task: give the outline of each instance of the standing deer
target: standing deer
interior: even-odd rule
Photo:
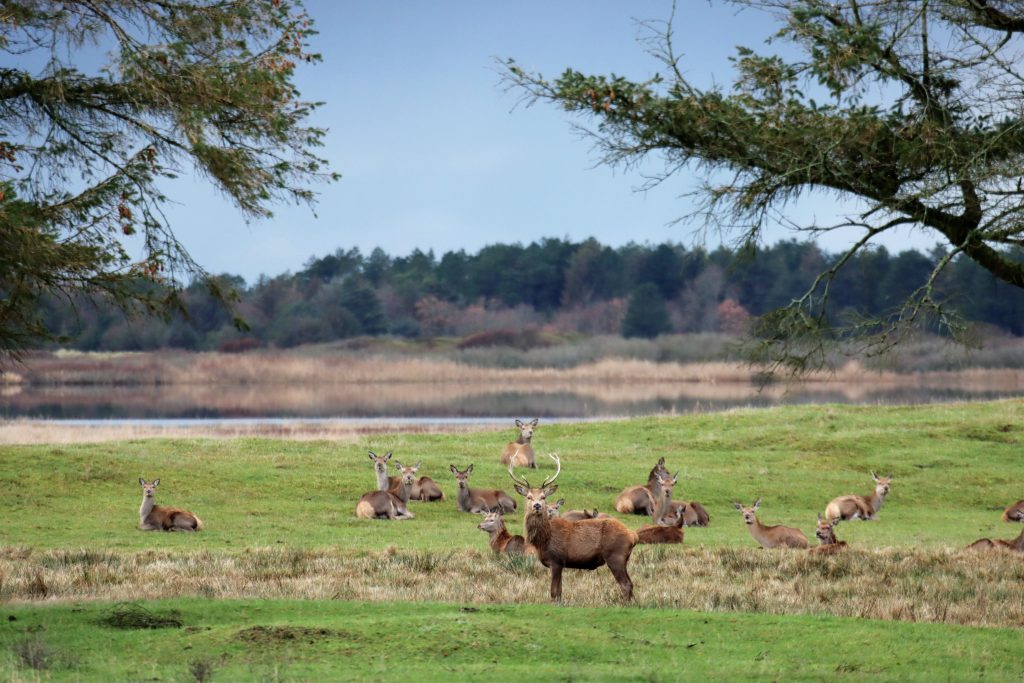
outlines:
[[[360,498],[355,510],[357,518],[366,519],[382,519],[397,520],[412,519],[416,516],[408,509],[407,504],[416,480],[416,473],[419,467],[419,463],[411,467],[403,467],[399,462],[401,473],[398,486],[392,489],[372,491],[365,494]]]
[[[526,553],[526,541],[522,535],[511,535],[507,530],[499,507],[486,513],[482,522],[478,525],[478,529],[485,531],[489,534],[489,545],[496,554]]]
[[[401,483],[401,476],[387,476],[387,464],[392,456],[392,452],[388,452],[383,456],[378,456],[373,452],[369,450],[369,457],[373,463],[378,490],[385,491],[397,491]],[[424,476],[418,478],[414,483],[410,495],[410,499],[424,501],[444,500],[444,494],[430,477]]]
[[[757,518],[756,513],[760,506],[761,500],[759,497],[751,507],[745,507],[739,502],[734,503],[735,508],[740,510],[747,527],[755,541],[765,548],[787,547],[794,548],[808,548],[808,542],[804,534],[798,529],[779,525],[773,526],[763,526]]]
[[[625,514],[631,514],[652,515],[655,501],[659,496],[658,487],[658,473],[667,473],[665,466],[665,458],[661,457],[651,471],[646,485],[629,486],[620,493],[615,502],[615,507],[618,512]]]
[[[845,550],[848,545],[846,541],[838,541],[833,530],[839,522],[836,520],[831,520],[818,513],[817,520],[817,525],[815,536],[820,540],[820,545],[810,549],[809,552],[813,554],[831,554]]]
[[[873,493],[868,497],[852,494],[838,497],[829,502],[826,508],[825,515],[828,519],[845,521],[854,519],[867,520],[877,520],[876,516],[884,503],[892,478],[892,473],[887,477],[878,477],[872,470],[871,475],[876,485]]]
[[[159,477],[149,484],[141,477],[139,481],[143,491],[143,497],[139,512],[140,516],[139,529],[144,530],[183,531],[200,531],[204,526],[203,522],[193,513],[185,509],[159,506],[155,505],[155,490],[160,482]]]
[[[534,430],[540,419],[534,419],[527,423],[516,418],[515,425],[519,431],[519,435],[515,441],[506,444],[501,457],[501,463],[505,465],[513,464],[523,467],[536,468],[535,455],[531,442]]]
[[[639,527],[636,532],[639,540],[639,544],[682,544],[684,539],[683,524],[683,515],[677,515],[672,524],[655,524]]]
[[[516,512],[516,501],[503,491],[494,489],[477,489],[468,487],[468,479],[473,470],[473,466],[471,463],[466,470],[461,471],[452,463],[449,468],[455,476],[458,485],[457,498],[457,509],[463,512],[476,513],[485,513],[497,507],[501,508],[503,512]]]
[[[1002,520],[1008,522],[1024,522],[1024,498],[1006,508],[1002,516]]]
[[[986,538],[980,539],[967,546],[967,550],[1006,549],[1017,552],[1024,553],[1024,531],[1023,529],[1016,539],[1008,540],[994,540]]]
[[[551,569],[551,599],[560,602],[562,593],[562,570],[572,568],[592,570],[606,564],[617,581],[624,600],[632,600],[633,585],[627,570],[630,555],[638,540],[637,534],[615,519],[596,519],[569,521],[559,518],[551,519],[547,513],[545,500],[559,488],[553,484],[560,472],[560,459],[552,454],[557,467],[555,475],[545,479],[539,487],[532,487],[527,480],[516,476],[513,471],[513,464],[509,463],[508,470],[517,492],[525,498],[524,534],[528,543],[535,548],[538,557],[543,565]]]

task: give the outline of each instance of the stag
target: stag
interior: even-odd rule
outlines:
[[[624,600],[632,600],[633,585],[627,570],[629,559],[638,539],[637,535],[618,520],[610,518],[570,521],[560,518],[550,518],[547,512],[546,499],[554,494],[559,486],[553,484],[560,472],[560,460],[557,455],[550,454],[557,467],[554,475],[545,479],[539,487],[534,487],[524,478],[518,477],[513,470],[513,463],[509,463],[508,470],[517,492],[525,498],[524,534],[528,543],[535,548],[540,562],[551,570],[551,599],[560,602],[562,594],[562,572],[564,568],[592,570],[606,564],[616,580]]]

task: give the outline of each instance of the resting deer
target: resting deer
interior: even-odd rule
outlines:
[[[756,513],[760,506],[761,500],[759,497],[751,507],[745,507],[739,502],[734,503],[735,508],[740,510],[747,527],[755,541],[765,548],[787,547],[794,548],[808,548],[808,542],[804,534],[798,529],[779,525],[773,526],[763,526],[757,518]]]
[[[1024,522],[1024,499],[1022,499],[1008,507],[1007,507],[1002,516],[1002,520],[1008,522]]]
[[[193,513],[185,509],[159,506],[155,505],[155,490],[160,482],[159,477],[149,484],[141,477],[139,481],[143,491],[143,497],[139,512],[140,516],[139,529],[144,530],[183,531],[200,531],[204,526],[203,522]]]
[[[818,513],[815,535],[820,540],[820,545],[810,549],[809,552],[813,554],[831,554],[845,550],[848,545],[846,541],[838,541],[835,535],[834,530],[835,526],[839,524],[838,520],[831,520]]]
[[[618,512],[625,514],[633,514],[652,515],[655,501],[659,496],[658,487],[658,473],[667,473],[665,466],[665,460],[663,456],[650,471],[647,484],[627,487],[618,496],[615,503],[615,507]]]
[[[413,467],[404,467],[398,462],[401,473],[398,486],[392,489],[368,492],[361,497],[356,507],[356,517],[363,519],[382,519],[397,520],[412,519],[416,516],[408,509],[407,505],[420,463],[418,462]]]
[[[451,464],[450,469],[455,476],[458,485],[457,496],[457,509],[463,512],[476,513],[485,513],[497,507],[501,508],[503,512],[507,513],[516,511],[516,501],[503,491],[494,489],[477,489],[468,487],[468,479],[473,470],[473,466],[471,463],[466,470],[460,471],[455,465]]]
[[[672,495],[673,490],[678,480],[678,472],[674,475],[669,475],[667,471],[659,471],[655,474],[657,481],[657,486],[653,488],[652,492],[657,492],[656,496],[652,493],[653,505],[651,512],[652,521],[654,525],[663,525],[667,515],[680,516],[673,506]]]
[[[378,456],[373,452],[369,450],[369,457],[373,463],[377,482],[378,490],[385,491],[391,490],[395,491],[399,488],[401,481],[401,476],[387,476],[387,464],[393,455],[390,451],[383,456]],[[424,476],[418,478],[414,483],[410,495],[410,499],[424,501],[444,500],[444,494],[430,477]]]
[[[489,545],[496,554],[526,553],[526,541],[522,535],[512,535],[507,531],[500,507],[486,513],[482,522],[477,527],[489,534]]]
[[[682,544],[684,539],[683,524],[683,516],[677,515],[672,524],[656,524],[648,525],[638,528],[636,532],[639,539],[638,544]]]
[[[1015,539],[1009,540],[994,540],[986,538],[980,539],[967,546],[967,550],[1006,549],[1017,552],[1024,553],[1024,530]]]
[[[887,477],[878,477],[872,470],[871,475],[876,484],[874,492],[868,497],[852,494],[838,497],[829,502],[826,508],[825,515],[828,519],[845,521],[854,519],[867,520],[877,520],[876,516],[884,503],[892,478],[891,474]]]
[[[611,516],[605,513],[600,513],[597,508],[590,510],[571,510],[562,515],[562,518],[571,521],[577,521],[585,519],[598,519],[611,518]]]
[[[509,462],[508,471],[515,484],[515,490],[525,498],[524,535],[528,543],[535,548],[538,557],[543,565],[551,569],[551,598],[560,602],[562,593],[562,572],[565,567],[592,570],[606,564],[618,583],[623,599],[632,600],[633,585],[627,570],[630,555],[638,540],[637,535],[618,520],[609,518],[569,521],[559,518],[551,519],[547,513],[545,500],[559,488],[553,484],[560,472],[560,459],[552,454],[557,467],[555,475],[545,479],[539,487],[532,487],[527,480],[516,476],[513,471],[513,464]]]
[[[516,440],[507,444],[504,448],[500,462],[505,465],[511,464],[523,467],[536,468],[535,455],[531,442],[534,430],[540,419],[534,419],[529,422],[524,422],[516,418],[515,425],[519,430],[519,435]]]

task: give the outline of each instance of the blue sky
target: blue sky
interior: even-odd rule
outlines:
[[[636,21],[668,19],[672,4],[665,0],[625,2],[564,0],[559,2],[460,0],[429,2],[307,0],[307,7],[320,32],[311,45],[323,55],[323,63],[299,70],[297,81],[305,99],[325,101],[314,122],[330,130],[322,153],[344,177],[336,184],[322,186],[315,217],[306,207],[278,207],[272,219],[247,223],[228,202],[203,183],[182,179],[167,189],[175,203],[167,212],[181,241],[208,271],[238,273],[251,282],[259,275],[298,270],[309,257],[357,247],[366,254],[378,245],[394,256],[419,249],[475,251],[492,242],[528,242],[545,237],[590,238],[617,246],[629,241],[694,243],[693,224],[669,224],[691,208],[681,195],[691,189],[693,179],[682,174],[648,192],[638,192],[643,176],[598,165],[591,144],[572,130],[570,117],[549,105],[517,106],[517,93],[503,91],[495,59],[513,57],[524,67],[553,77],[569,66],[588,72],[615,73],[637,80],[651,76],[660,66],[636,39],[644,33]],[[731,82],[729,59],[738,44],[759,47],[772,28],[765,14],[737,9],[719,0],[678,0],[676,18],[676,46],[683,53],[686,72],[698,85]],[[793,208],[800,220],[834,211],[829,198],[812,198]],[[933,242],[923,235],[904,233],[886,242],[889,249],[926,248]],[[850,235],[823,241],[824,248],[837,251]],[[768,232],[769,242],[788,235],[782,228]]]

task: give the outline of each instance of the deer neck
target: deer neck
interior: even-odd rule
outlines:
[[[389,478],[386,470],[383,472],[378,471],[375,467],[375,471],[377,480],[378,490],[382,491],[386,491],[390,488],[389,483]]]
[[[664,491],[659,491],[658,495],[655,499],[654,509],[652,511],[652,518],[654,523],[657,524],[671,511],[671,496],[663,495]],[[659,484],[659,489],[661,488]]]
[[[489,545],[496,551],[500,551],[507,543],[511,538],[511,537],[503,522],[498,528],[490,532],[490,538]]]
[[[873,513],[877,513],[881,508],[884,503],[885,495],[880,495],[876,492],[873,492],[869,500]]]
[[[767,533],[768,528],[763,525],[755,515],[753,524],[747,525],[752,537],[760,543],[767,541],[771,541]]]
[[[144,522],[155,506],[155,497],[148,497],[144,495],[139,511],[140,515],[140,521]]]
[[[532,511],[525,515],[524,520],[524,530],[527,542],[539,549],[546,549],[551,537],[551,524],[545,509],[540,511]]]
[[[407,484],[402,480],[394,493],[401,501],[403,505],[407,504],[411,496],[412,484]]]
[[[1018,537],[1010,542],[1010,547],[1019,552],[1024,552],[1024,530],[1022,530]]]
[[[457,490],[457,502],[458,506],[461,511],[469,511],[471,502],[470,491],[468,487],[463,487],[459,486]]]
[[[531,443],[532,437],[524,437],[521,433],[520,436],[516,439],[515,443],[521,445],[528,445]]]

